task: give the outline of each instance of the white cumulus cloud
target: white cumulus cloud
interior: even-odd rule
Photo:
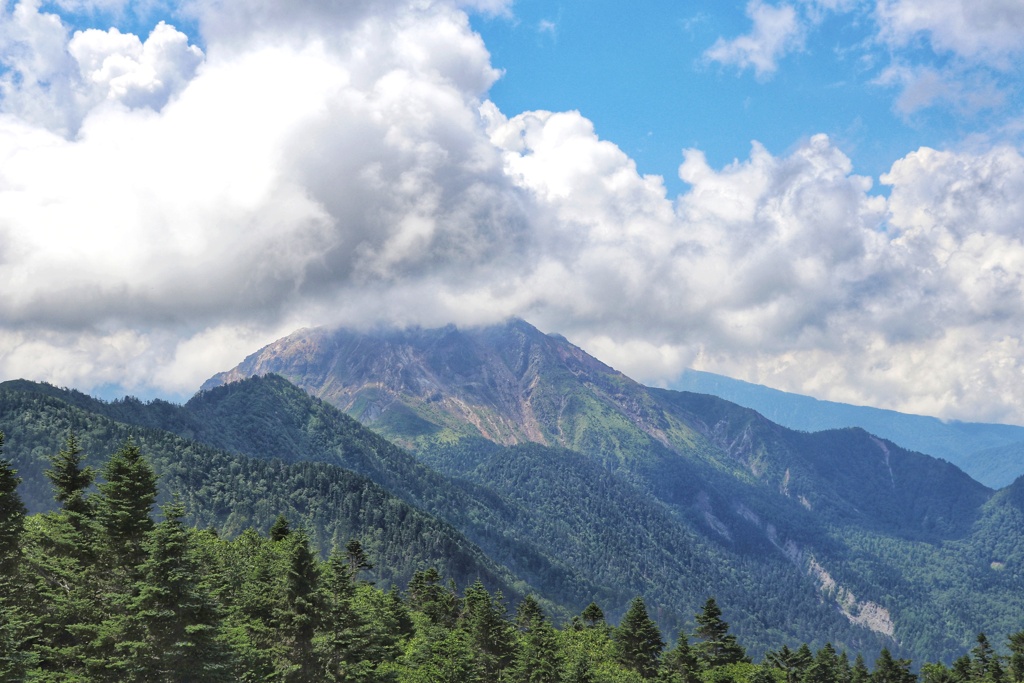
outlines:
[[[39,4],[24,0],[0,13],[0,292],[0,376],[27,377],[91,389],[115,383],[139,392],[187,392],[261,345],[304,324],[476,324],[516,315],[564,334],[640,380],[666,384],[688,365],[830,398],[964,418],[1024,420],[1024,394],[1018,385],[1024,318],[1024,160],[1016,147],[913,151],[883,175],[885,197],[828,136],[813,135],[777,156],[755,141],[747,158],[714,167],[699,149],[684,150],[679,172],[687,191],[672,198],[661,177],[641,174],[633,160],[578,112],[501,112],[486,96],[499,74],[460,4],[414,0],[339,3],[191,2],[180,10],[196,19],[201,33],[192,41],[170,23],[156,23],[146,38],[106,27],[75,31]],[[791,23],[784,8],[754,2],[749,13],[765,33],[775,20],[787,42],[735,53],[766,75],[785,51],[799,46],[800,26],[815,20],[806,2]],[[814,12],[853,11],[849,2],[818,2]],[[478,10],[506,12],[504,2],[477,2]]]
[[[135,35],[122,33],[116,29],[75,31],[73,36],[58,15],[41,11],[38,0],[20,0],[9,14],[0,15],[0,62],[4,69],[0,74],[0,111],[64,135],[74,135],[86,116],[101,103],[119,104],[129,108],[143,107],[158,110],[190,81],[203,61],[203,51],[189,43],[186,35],[161,21],[144,41]]]
[[[776,71],[778,60],[788,53],[803,48],[805,27],[802,19],[792,5],[784,3],[777,6],[769,5],[760,0],[749,0],[745,11],[753,24],[750,33],[730,39],[720,38],[703,54],[707,60],[737,67],[742,70],[752,68],[758,77],[764,77]]]

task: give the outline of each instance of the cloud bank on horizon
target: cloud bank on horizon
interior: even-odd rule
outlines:
[[[638,380],[666,385],[689,366],[828,399],[953,418],[1024,423],[1024,119],[1009,105],[1023,84],[1024,5],[993,0],[813,0],[747,3],[742,30],[701,45],[701,59],[690,67],[713,79],[751,78],[751,87],[767,88],[793,62],[814,49],[827,22],[854,21],[870,28],[870,40],[858,45],[866,82],[891,94],[893,117],[933,111],[959,122],[945,144],[906,150],[879,178],[861,175],[839,141],[813,130],[776,155],[755,141],[747,157],[716,167],[701,148],[683,149],[678,170],[685,191],[671,194],[661,176],[639,173],[636,162],[578,111],[503,111],[489,96],[501,77],[474,19],[516,23],[516,5],[498,0],[398,0],[327,3],[310,0],[184,0],[175,4],[122,0],[7,1],[0,20],[0,378],[24,377],[96,391],[110,386],[143,395],[184,396],[261,345],[304,325],[481,324],[516,315],[565,336]],[[554,19],[536,31],[561,39]]]

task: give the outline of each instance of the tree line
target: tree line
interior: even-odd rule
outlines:
[[[715,599],[709,597],[695,619],[695,628],[667,643],[641,597],[635,598],[617,626],[609,623],[596,603],[557,628],[536,598],[528,594],[513,607],[479,580],[461,590],[434,567],[416,571],[404,592],[378,587],[368,578],[374,565],[358,539],[336,544],[324,559],[314,548],[308,533],[280,515],[265,535],[250,528],[231,540],[184,524],[184,507],[176,501],[164,506],[159,522],[153,516],[158,478],[137,444],[128,440],[96,471],[84,465],[80,444],[72,432],[46,471],[58,508],[52,512],[29,516],[17,493],[18,478],[9,461],[0,457],[0,681],[104,681],[151,682],[222,681],[459,683],[916,683],[1024,683],[1024,630],[1009,636],[1004,656],[980,633],[975,647],[950,665],[925,663],[916,675],[910,662],[883,651],[870,668],[859,654],[854,658],[828,644],[814,652],[805,644],[793,650],[785,644],[755,664],[730,630]]]

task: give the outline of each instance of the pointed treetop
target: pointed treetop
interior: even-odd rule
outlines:
[[[649,616],[643,599],[638,596],[631,603],[619,626],[614,632],[617,659],[625,666],[640,673],[645,678],[652,678],[657,672],[664,643],[657,625]]]
[[[594,602],[591,602],[580,615],[586,627],[590,628],[594,628],[605,623],[605,617],[603,612],[599,606]]]
[[[70,430],[64,448],[50,458],[50,468],[44,472],[55,488],[55,498],[69,513],[85,514],[90,510],[85,500],[85,492],[93,482],[95,473],[92,468],[83,466],[84,454],[76,434]]]
[[[710,597],[706,602],[702,611],[695,616],[697,627],[694,632],[694,636],[700,641],[694,645],[695,654],[706,667],[713,667],[746,661],[746,654],[744,648],[738,644],[736,637],[728,633],[729,625],[722,618],[722,612],[714,598]]]
[[[271,541],[281,541],[289,535],[291,530],[287,519],[283,514],[279,514],[269,530],[269,537]]]
[[[368,558],[360,542],[355,539],[351,539],[347,544],[345,550],[347,561],[351,578],[355,580],[360,571],[373,569],[373,564],[369,562]]]

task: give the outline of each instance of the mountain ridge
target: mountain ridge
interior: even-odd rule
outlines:
[[[767,589],[757,571],[794,586],[791,601],[812,597],[847,626],[828,621],[836,643],[876,636],[909,652],[929,651],[970,639],[980,623],[956,610],[957,600],[985,600],[984,619],[1003,625],[1014,618],[1021,557],[1019,529],[1003,524],[1017,513],[990,490],[950,464],[855,428],[806,434],[777,425],[755,411],[712,396],[644,387],[556,335],[545,335],[520,319],[485,328],[360,332],[324,329],[295,333],[251,355],[235,369],[211,379],[206,388],[233,378],[272,371],[353,415],[384,436],[404,445],[426,463],[489,490],[521,511],[521,521],[538,534],[560,534],[552,519],[578,519],[579,533],[599,538],[605,530],[584,508],[556,504],[593,481],[618,492],[604,501],[643,500],[668,512],[663,523],[693,536],[702,554],[722,558],[750,581],[749,598],[729,597],[761,605],[736,619],[740,628],[751,629],[773,609],[758,601]],[[581,555],[575,561],[595,567],[599,558]],[[1008,536],[1012,543],[994,542],[992,536]]]
[[[130,439],[139,446],[159,476],[159,504],[179,496],[189,522],[231,537],[253,527],[265,531],[280,513],[309,530],[314,544],[324,552],[356,535],[396,573],[377,577],[404,585],[423,561],[442,563],[447,574],[466,585],[481,576],[510,595],[521,595],[526,585],[490,559],[453,526],[412,507],[364,475],[323,462],[295,461],[288,464],[267,454],[262,458],[253,458],[217,448],[154,426],[164,416],[179,415],[178,407],[159,401],[146,404],[136,400],[104,402],[73,391],[24,381],[0,382],[0,430],[5,434],[3,455],[12,461],[22,481],[18,491],[31,513],[49,511],[55,504],[44,470],[49,466],[48,457],[64,447],[68,433],[75,432],[88,465],[98,469],[103,459]],[[150,420],[132,420],[149,406],[154,409]],[[382,533],[383,520],[389,520],[390,533]]]
[[[857,426],[908,448],[952,462],[977,480],[992,488],[1007,486],[1024,473],[1024,427],[1009,424],[945,421],[938,418],[818,399],[706,372],[689,369],[671,385],[671,389],[714,395],[755,410],[774,422],[796,430],[809,431]]]

